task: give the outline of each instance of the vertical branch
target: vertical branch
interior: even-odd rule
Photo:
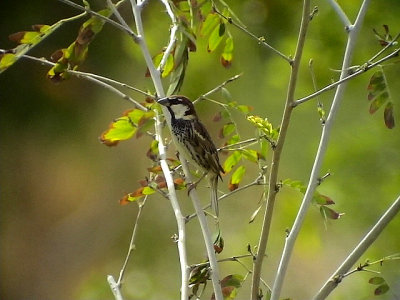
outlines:
[[[177,223],[178,231],[177,245],[179,254],[181,273],[181,300],[188,300],[189,267],[188,266],[186,248],[186,238],[185,219],[181,211],[177,197],[172,176],[167,163],[164,141],[162,137],[162,124],[159,113],[157,111],[155,126],[160,158],[160,164],[167,183],[168,191],[168,197],[174,212]],[[145,41],[143,25],[141,15],[141,13],[143,6],[146,2],[141,1],[140,4],[136,4],[134,0],[131,0],[132,9],[137,29],[137,42],[141,49],[152,79],[158,96],[162,97],[165,95],[161,80],[160,71],[155,69],[149,50]]]
[[[279,298],[287,268],[294,246],[296,240],[299,233],[316,188],[318,184],[318,179],[320,170],[326,151],[331,130],[346,86],[346,82],[337,87],[331,108],[322,131],[320,142],[314,163],[312,168],[308,185],[301,206],[297,215],[293,226],[286,240],[280,263],[278,269],[272,292],[271,300],[275,300]],[[364,0],[361,7],[354,25],[348,27],[348,39],[343,61],[340,79],[345,78],[348,72],[347,71],[351,64],[352,55],[355,47],[355,42],[364,19],[365,14],[370,0]]]
[[[252,299],[254,300],[258,299],[259,288],[261,275],[261,270],[266,250],[272,218],[274,205],[277,192],[278,192],[277,181],[281,153],[283,148],[293,108],[294,96],[299,70],[300,63],[305,42],[305,38],[310,20],[310,0],[304,0],[303,7],[302,17],[298,40],[294,59],[291,65],[292,66],[284,112],[280,128],[280,132],[276,147],[274,150],[272,160],[267,193],[267,204],[262,227],[262,230],[258,247],[258,253],[254,262],[252,278]]]
[[[328,281],[324,285],[316,295],[313,299],[316,300],[322,300],[326,298],[332,291],[341,281],[342,277],[357,261],[361,256],[376,239],[387,225],[390,223],[400,210],[400,195],[394,202],[387,210],[373,227],[354,249],[348,257],[344,261],[340,267],[333,273]]]
[[[189,195],[192,201],[194,207],[197,214],[203,236],[204,241],[211,269],[211,273],[210,275],[214,291],[215,300],[223,300],[223,296],[219,279],[219,269],[213,244],[211,237],[211,233],[209,229],[208,224],[203,211],[201,205],[198,195],[195,189],[192,189]],[[173,25],[171,29],[170,41],[165,51],[158,70],[161,73],[164,66],[168,56],[172,51],[176,41],[176,35],[178,28],[178,24],[174,14],[168,1],[166,0],[160,0],[164,5]],[[184,153],[180,153],[181,156],[184,156],[181,159],[182,166],[185,176],[187,182],[192,182],[190,171],[187,165],[187,159],[184,155]],[[167,119],[169,127],[171,122]],[[169,115],[168,113],[163,115]],[[162,108],[165,110],[165,107]]]

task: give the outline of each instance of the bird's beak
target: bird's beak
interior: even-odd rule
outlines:
[[[162,98],[158,100],[156,101],[161,105],[167,106],[169,104],[169,100],[168,97],[164,97],[166,98]]]

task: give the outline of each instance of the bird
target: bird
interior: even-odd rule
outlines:
[[[221,165],[219,159],[218,152],[205,126],[200,121],[196,112],[193,104],[187,97],[180,95],[172,95],[164,98],[158,99],[158,103],[166,107],[170,117],[172,138],[180,155],[183,154],[184,158],[196,166],[203,174],[199,181],[207,175],[209,181],[211,192],[211,205],[218,221],[219,212],[217,191],[218,189],[218,180],[222,180],[221,173],[225,173]]]

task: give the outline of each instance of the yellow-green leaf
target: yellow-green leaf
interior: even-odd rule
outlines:
[[[122,140],[126,140],[132,137],[135,133],[137,129],[137,127],[132,124],[131,120],[126,116],[119,118],[112,123],[111,124],[108,130],[104,132],[103,133],[100,138],[101,141],[105,144],[109,146],[117,145],[116,144],[117,142]]]
[[[225,25],[222,23],[220,23],[219,26],[215,27],[210,36],[208,42],[208,49],[207,47],[208,52],[212,52],[216,49],[223,39],[224,37],[224,35],[220,35],[220,27]]]
[[[230,172],[235,165],[241,160],[242,155],[240,151],[234,151],[231,155],[230,154],[226,160],[225,159],[224,166],[224,170],[226,173]]]
[[[208,14],[205,21],[203,22],[201,30],[201,35],[206,36],[208,35],[216,28],[220,21],[220,17],[215,13],[212,13]]]
[[[7,53],[3,55],[0,55],[0,70],[1,70],[5,69],[9,67],[14,63],[15,63],[17,59],[15,54],[9,53]]]
[[[236,185],[240,183],[243,178],[244,175],[246,171],[246,168],[243,166],[239,166],[232,175],[231,180],[231,184],[235,184]]]
[[[258,162],[258,156],[259,158],[257,151],[250,149],[246,149],[242,150],[243,157],[250,161],[254,162]]]

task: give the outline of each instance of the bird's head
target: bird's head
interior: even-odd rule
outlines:
[[[167,108],[170,113],[172,118],[175,119],[192,120],[197,118],[197,115],[193,104],[189,99],[184,96],[174,95],[168,97],[162,98],[157,101],[160,105],[167,107]]]

